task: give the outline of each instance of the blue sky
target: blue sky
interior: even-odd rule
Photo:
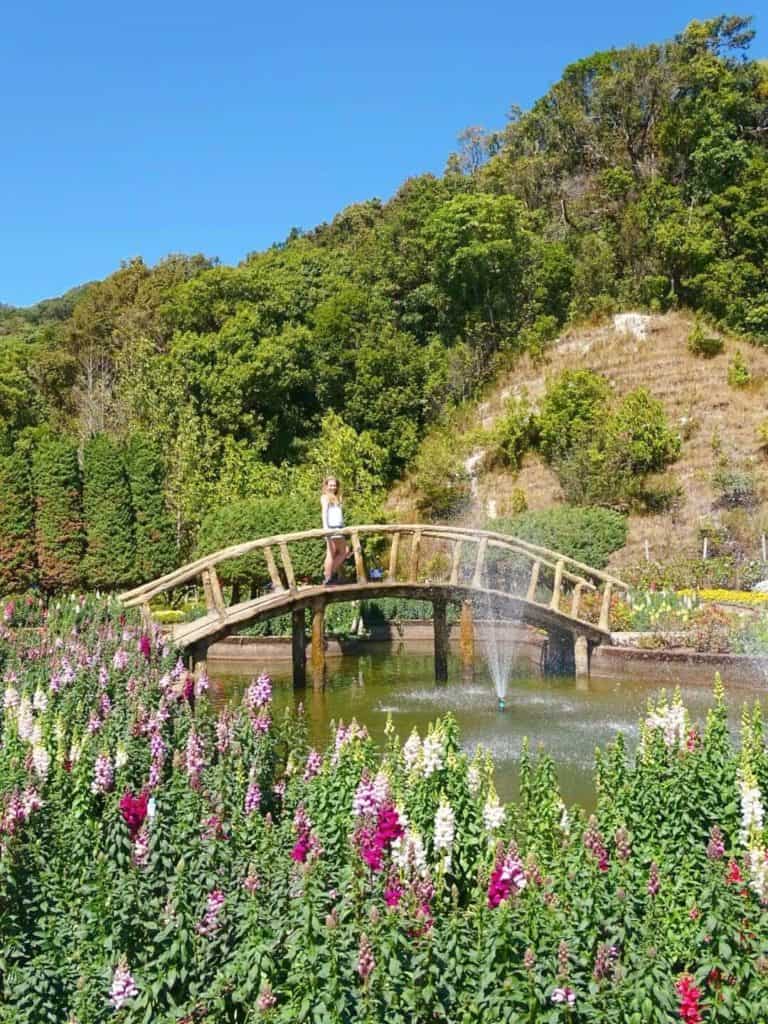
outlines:
[[[270,4],[224,0],[214,3],[134,0],[129,4],[38,2],[8,4],[0,21],[0,301],[23,306],[111,272],[124,259],[140,254],[150,263],[170,252],[204,252],[229,264],[286,236],[293,225],[310,229],[350,203],[374,196],[387,198],[406,177],[428,171],[440,173],[459,131],[468,124],[502,127],[511,104],[527,107],[557,79],[565,64],[599,49],[668,38],[692,20],[722,13],[720,4],[652,0],[639,4],[555,0],[547,6],[482,0],[471,3],[391,0],[386,6],[331,2]],[[753,3],[758,35],[752,54],[768,54],[768,20]]]

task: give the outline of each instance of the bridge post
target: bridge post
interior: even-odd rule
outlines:
[[[305,623],[305,614],[303,609],[299,610],[294,609],[291,614],[292,618],[292,652],[293,684],[294,688],[306,688],[306,646]]]
[[[574,656],[575,674],[576,678],[589,678],[590,674],[591,646],[586,636],[582,635],[576,635],[574,642]]]
[[[471,601],[465,599],[461,605],[460,630],[460,647],[462,667],[462,676],[465,681],[472,681],[474,674],[475,637],[473,607]]]
[[[323,599],[318,597],[313,600],[312,609],[311,667],[312,671],[312,681],[314,689],[322,689],[325,685],[326,664],[325,649],[325,632],[324,623],[325,603]]]
[[[447,612],[447,604],[445,600],[434,600],[433,606],[434,650],[435,678],[436,682],[445,682],[448,677],[448,637]]]

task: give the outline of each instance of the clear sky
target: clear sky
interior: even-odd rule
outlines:
[[[353,201],[389,196],[406,177],[428,171],[440,173],[461,129],[471,124],[501,128],[512,103],[526,108],[556,80],[565,64],[600,49],[669,38],[689,22],[724,12],[709,0],[647,0],[641,3],[553,0],[548,4],[476,0],[470,3],[392,0],[387,3],[305,2],[134,0],[126,4],[26,0],[5,5],[0,22],[0,301],[23,306],[112,272],[122,260],[140,254],[150,263],[170,252],[203,252],[230,264],[285,237],[293,225],[310,229]],[[745,10],[756,17],[755,56],[768,54],[767,0]]]

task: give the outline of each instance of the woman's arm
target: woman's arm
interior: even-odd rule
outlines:
[[[321,496],[321,505],[322,523],[323,529],[328,529],[327,516],[328,503],[328,499],[327,495],[323,494]]]

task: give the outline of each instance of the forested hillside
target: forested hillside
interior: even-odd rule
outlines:
[[[625,307],[658,313],[682,307],[758,346],[768,341],[768,69],[746,55],[752,36],[749,19],[726,16],[692,24],[673,41],[594,54],[566,68],[560,81],[526,113],[514,109],[505,128],[493,134],[469,128],[442,175],[408,179],[391,200],[356,204],[310,232],[293,231],[286,241],[229,268],[201,255],[172,255],[152,268],[136,257],[109,277],[28,309],[0,308],[0,593],[28,587],[117,586],[161,572],[206,543],[212,516],[226,519],[234,535],[260,519],[249,498],[292,497],[285,514],[295,523],[297,501],[314,518],[320,477],[328,470],[342,475],[352,516],[372,517],[390,485],[412,464],[426,430],[523,356],[541,359],[565,325],[599,319]]]

